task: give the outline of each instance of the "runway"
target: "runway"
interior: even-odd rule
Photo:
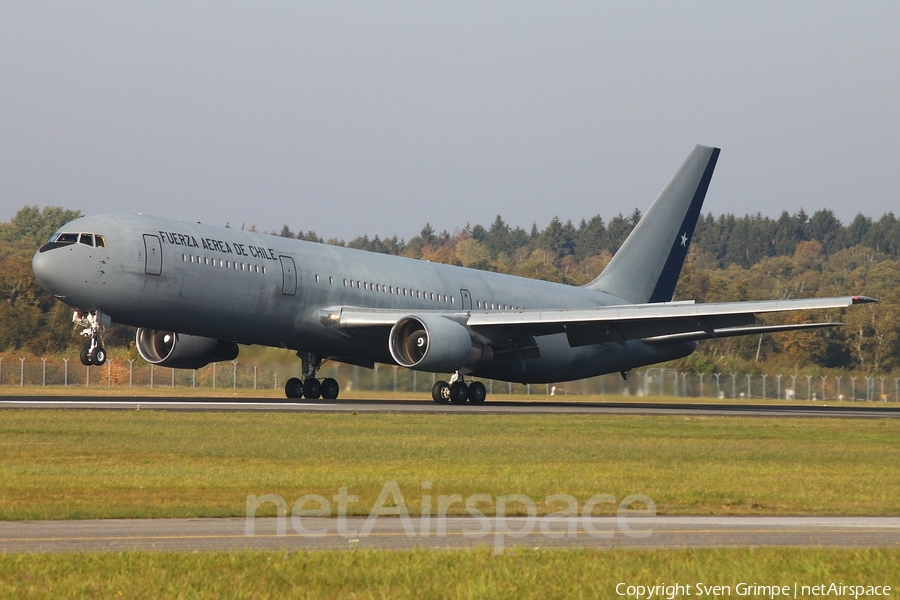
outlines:
[[[492,401],[479,405],[438,404],[431,401],[350,399],[305,401],[292,400],[164,397],[32,396],[0,396],[0,409],[65,409],[197,411],[257,411],[349,413],[491,414],[605,414],[794,417],[900,418],[900,408],[877,406],[877,403],[839,403],[824,405],[743,404],[680,402],[659,403],[643,402],[580,402],[552,401],[548,402]]]
[[[846,547],[900,547],[900,517],[704,517],[682,516],[656,517],[633,516],[622,522],[621,517],[547,517],[543,518],[509,517],[504,519],[464,517],[428,518],[377,517],[367,532],[365,517],[340,519],[303,517],[295,522],[289,516],[284,518],[162,519],[0,522],[0,552],[63,552],[149,550],[161,551],[262,550],[281,550],[450,548],[488,546],[496,551],[518,546],[533,548],[593,548],[597,549],[783,546]]]

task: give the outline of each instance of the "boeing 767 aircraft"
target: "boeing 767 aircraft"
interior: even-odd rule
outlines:
[[[290,348],[302,359],[302,378],[289,378],[284,389],[288,398],[337,398],[340,388],[334,379],[317,380],[316,373],[326,360],[372,367],[377,362],[453,376],[436,383],[431,393],[435,402],[484,403],[487,388],[476,377],[524,383],[547,383],[580,379],[680,358],[692,354],[699,340],[839,325],[835,323],[756,325],[756,314],[842,307],[875,300],[862,296],[698,304],[671,300],[719,154],[718,148],[696,146],[601,274],[583,288],[152,216],[113,214],[84,217],[64,225],[34,256],[33,269],[42,286],[75,310],[74,319],[88,339],[80,356],[85,364],[102,365],[106,358],[100,334],[115,322],[137,327],[136,344],[142,357],[153,364],[190,370],[238,356],[238,343]]]

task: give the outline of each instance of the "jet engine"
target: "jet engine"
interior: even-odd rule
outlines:
[[[212,362],[232,360],[238,356],[239,350],[236,343],[218,339],[194,336],[146,328],[138,328],[136,334],[136,345],[141,357],[150,363],[166,367],[186,369],[198,369]]]
[[[389,349],[394,360],[402,366],[430,372],[454,372],[465,366],[489,360],[494,356],[491,349],[474,338],[466,327],[454,321],[438,315],[420,315],[401,318],[392,328],[389,338]]]

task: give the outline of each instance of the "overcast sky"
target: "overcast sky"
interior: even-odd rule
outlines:
[[[723,147],[703,212],[778,215],[783,211],[831,209],[846,223],[859,211],[876,218],[896,208],[900,186],[900,2],[521,2],[161,2],[3,1],[0,12],[0,220],[6,221],[24,204],[63,206],[89,214],[117,211],[157,214],[188,220],[280,231],[282,225],[348,240],[362,234],[411,238],[427,221],[439,230],[491,223],[498,213],[512,225],[544,227],[554,215],[576,222],[599,213],[606,218],[648,207],[695,143]]]

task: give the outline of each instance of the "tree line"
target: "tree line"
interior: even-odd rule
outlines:
[[[823,314],[788,315],[787,319],[823,319],[847,323],[841,328],[727,339],[702,343],[698,352],[674,366],[694,372],[726,372],[730,369],[761,370],[763,361],[789,370],[804,367],[850,369],[880,375],[900,368],[900,288],[900,224],[891,212],[876,220],[859,214],[846,226],[830,210],[822,209],[808,216],[803,210],[774,219],[761,215],[705,215],[698,221],[688,258],[676,290],[676,298],[708,302],[855,294],[875,295],[882,303]],[[471,225],[439,232],[428,223],[410,240],[363,235],[347,242],[336,239],[324,240],[313,231],[292,231],[286,223],[275,235],[582,286],[596,277],[641,218],[639,209],[628,215],[618,214],[606,221],[600,214],[575,224],[554,217],[542,230],[535,224],[528,230],[508,225],[499,215],[489,226]],[[31,256],[64,223],[81,216],[81,212],[48,207],[25,206],[0,230],[0,350],[25,350],[36,353],[60,352],[81,344],[71,323],[71,310],[45,292],[31,274]],[[127,345],[133,332],[118,326],[106,343]]]

